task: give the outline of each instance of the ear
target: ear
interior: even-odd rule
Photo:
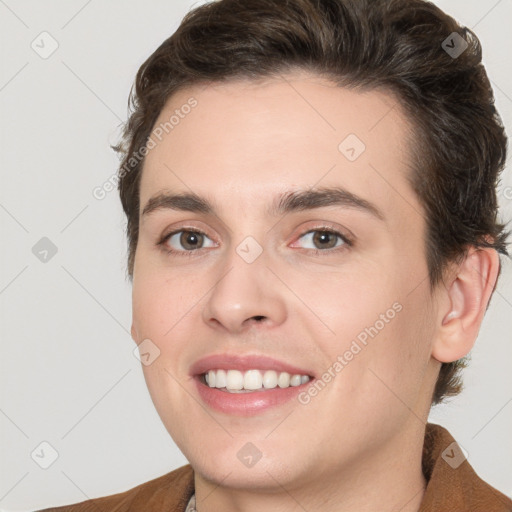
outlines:
[[[451,282],[446,290],[446,300],[441,301],[443,305],[440,315],[438,329],[438,334],[433,345],[432,356],[440,362],[450,362],[458,360],[468,354],[475,342],[489,301],[495,286],[500,267],[499,256],[496,250],[491,248],[479,248],[471,247],[463,262],[457,268],[455,275],[450,278]]]

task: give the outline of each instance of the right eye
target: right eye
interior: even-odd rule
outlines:
[[[164,236],[158,244],[162,246],[164,251],[170,254],[177,255],[184,255],[191,256],[194,251],[205,247],[200,247],[204,242],[205,239],[211,240],[204,233],[198,230],[184,229],[176,230]],[[178,245],[186,249],[185,250],[177,249]],[[212,244],[210,247],[215,246],[215,244],[212,240]]]

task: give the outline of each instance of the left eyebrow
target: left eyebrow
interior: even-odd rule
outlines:
[[[325,187],[313,190],[301,190],[288,192],[276,197],[267,212],[268,215],[276,217],[295,211],[301,211],[317,209],[331,206],[356,209],[370,214],[380,220],[385,221],[385,217],[381,210],[374,204],[363,198],[341,187]],[[157,210],[168,209],[218,215],[216,209],[211,201],[192,192],[188,193],[160,193],[150,198],[143,209],[142,216],[144,217]]]
[[[269,215],[278,216],[289,212],[315,209],[332,206],[344,208],[350,208],[369,213],[380,220],[385,221],[385,217],[381,210],[374,204],[367,200],[341,187],[325,187],[313,190],[305,190],[293,191],[286,193],[275,200],[269,211]]]

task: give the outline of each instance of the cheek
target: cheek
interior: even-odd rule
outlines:
[[[367,266],[362,270],[352,267],[343,271],[324,275],[313,283],[309,281],[302,281],[300,295],[307,298],[307,304],[330,329],[333,338],[338,344],[337,348],[343,348],[344,344],[361,335],[359,339],[364,339],[364,335],[368,330],[375,331],[372,327],[376,326],[377,331],[387,330],[398,314],[396,309],[400,307],[400,295],[397,282],[392,279],[395,273],[391,268],[373,267]]]
[[[158,340],[170,327],[168,322],[172,319],[164,312],[163,306],[167,301],[157,287],[150,281],[146,279],[134,280],[132,296],[132,311],[133,323],[140,338],[144,339],[149,338],[153,340]]]
[[[200,308],[208,288],[196,273],[166,269],[150,260],[143,252],[136,264],[132,289],[132,312],[133,322],[140,337],[154,339],[156,343],[176,335],[186,322],[187,315],[197,314],[196,308]]]
[[[379,334],[369,342],[369,346],[362,370],[367,378],[369,396],[388,404],[391,409],[408,414],[409,408],[413,408],[424,399],[425,374],[430,360],[430,349],[433,333],[433,324],[426,304],[427,298],[424,294],[422,289],[408,295],[405,291],[400,298],[401,310]]]
[[[338,364],[338,374],[343,373],[343,388],[350,389],[357,384],[362,387],[355,393],[380,400],[386,398],[393,399],[393,393],[408,393],[410,398],[418,393],[422,378],[430,357],[430,344],[432,328],[425,305],[428,298],[428,279],[412,292],[406,269],[399,267],[399,260],[380,267],[366,268],[364,272],[354,272],[336,275],[322,281],[321,286],[316,286],[303,282],[304,290],[308,290],[308,302],[331,332],[317,339],[332,365],[342,357],[343,370]]]

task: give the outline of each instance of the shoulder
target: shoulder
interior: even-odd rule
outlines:
[[[149,511],[158,511],[165,510],[169,512],[182,512],[194,490],[194,474],[191,466],[188,464],[168,473],[123,492],[108,496],[91,499],[70,505],[48,508],[35,512],[123,512],[144,510]]]
[[[423,455],[423,471],[428,482],[423,501],[420,508],[420,512],[430,512],[450,510],[456,511],[489,512],[512,512],[512,500],[480,478],[469,463],[464,452],[447,430],[439,425],[427,424]]]

